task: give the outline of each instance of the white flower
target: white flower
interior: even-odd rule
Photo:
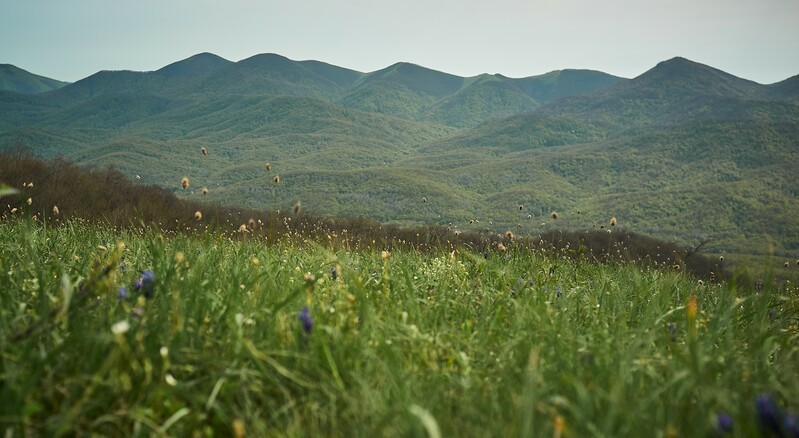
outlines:
[[[130,326],[127,320],[122,320],[112,325],[111,329],[113,334],[117,335],[121,335],[124,334],[129,331],[130,327]]]

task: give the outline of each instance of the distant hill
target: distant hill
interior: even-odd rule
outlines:
[[[0,64],[0,91],[8,91],[25,94],[37,94],[46,92],[60,88],[68,84],[68,83],[34,74],[10,64]]]
[[[102,72],[48,93],[33,96],[0,90],[0,149],[31,152],[42,157],[63,156],[77,162],[99,167],[112,164],[129,176],[140,175],[142,182],[160,184],[186,199],[261,209],[286,211],[300,199],[305,209],[328,215],[362,216],[398,224],[437,223],[458,229],[533,234],[559,227],[577,229],[606,227],[610,216],[617,216],[621,227],[692,245],[711,237],[710,251],[732,253],[776,253],[792,257],[799,249],[799,230],[794,219],[799,213],[799,98],[798,76],[770,85],[761,85],[681,57],[664,61],[632,80],[587,70],[562,70],[524,78],[509,78],[495,73],[465,78],[402,62],[368,74],[316,61],[295,61],[276,54],[262,54],[234,63],[205,52],[151,72]],[[183,176],[191,177],[192,187],[181,191],[178,183]]]

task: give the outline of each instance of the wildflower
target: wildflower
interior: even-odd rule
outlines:
[[[381,252],[381,259],[384,261],[386,261],[390,256],[391,255],[389,251],[384,251],[386,250],[382,251]]]
[[[301,209],[301,202],[299,201],[297,201],[294,206],[294,208],[293,210],[295,215],[299,214],[299,213]]]
[[[201,152],[203,156],[206,156],[207,155],[207,151],[205,147],[203,147],[205,146],[201,147]]]
[[[194,216],[196,220],[201,220],[202,218],[202,214],[199,210],[195,212]]]
[[[30,182],[29,182],[27,186],[28,188],[32,188],[34,187],[34,183],[32,181]]]
[[[27,204],[30,205],[32,204],[32,198],[29,197],[27,200]],[[787,263],[786,264],[787,266]]]
[[[553,211],[551,214],[552,219],[556,220],[557,218],[558,220],[558,213]]]
[[[614,227],[617,225],[617,220],[615,216],[610,219],[610,224],[613,228]]]
[[[717,431],[721,433],[732,432],[733,428],[733,421],[732,417],[728,414],[724,412],[720,412],[716,414],[715,424]]]
[[[337,268],[335,267],[333,267],[331,273],[331,274],[333,281],[336,281],[337,279],[337,273],[338,275]]]
[[[506,231],[505,235],[508,240],[512,240],[514,239],[514,235],[512,231],[508,230],[509,231]]]
[[[113,334],[118,335],[122,335],[129,331],[130,327],[130,325],[127,320],[122,320],[112,325],[111,330]]]
[[[677,327],[675,326],[677,325],[672,322],[667,323],[667,327],[670,332],[672,338],[672,342],[676,342]]]
[[[797,415],[786,415],[784,423],[785,430],[789,437],[799,437],[799,425],[797,421],[798,420]]]
[[[311,317],[310,312],[307,306],[304,306],[300,313],[298,315],[298,319],[301,321],[303,330],[307,333],[310,334],[313,328],[313,322]]]
[[[246,233],[248,232],[247,227],[245,224],[241,224],[239,228],[239,232],[242,233]]]
[[[278,175],[277,174],[274,178],[274,182],[277,184],[279,184],[281,180],[280,176]]]
[[[759,423],[761,428],[778,436],[783,436],[780,424],[780,418],[782,415],[779,408],[769,394],[762,394],[756,398],[755,405]]]
[[[506,247],[501,243],[498,243],[497,245],[497,249],[501,252],[505,252],[506,251]]]
[[[118,290],[118,299],[121,301],[126,299],[127,297],[127,288],[125,287],[119,287]]]
[[[145,298],[152,298],[154,290],[154,285],[155,275],[152,270],[147,270],[142,272],[139,280],[134,283],[134,289],[144,294]]]
[[[207,187],[203,187],[202,192],[203,195],[207,195],[208,191],[208,188]]]
[[[141,179],[141,176],[140,175],[136,175],[135,178],[137,181]]]
[[[268,162],[266,162],[265,165],[265,169],[267,173],[270,172],[271,168],[271,164]]]
[[[689,299],[686,308],[687,317],[692,320],[696,318],[697,312],[697,299],[695,295],[692,295]]]
[[[188,177],[183,177],[181,180],[181,185],[182,189],[185,189],[189,187],[189,181]]]
[[[246,437],[246,430],[243,421],[239,419],[235,419],[232,424],[233,434],[234,438],[242,438]]]
[[[55,215],[59,215],[60,213],[60,211],[57,205],[56,207],[54,204],[53,209],[53,214]]]
[[[17,212],[19,210],[16,208],[12,208],[10,212],[13,214]]]
[[[165,376],[165,381],[168,385],[172,386],[176,386],[178,383],[178,381],[170,374],[172,373],[167,373]]]

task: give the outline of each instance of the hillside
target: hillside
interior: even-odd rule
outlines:
[[[305,209],[327,215],[363,216],[397,224],[432,223],[501,234],[508,229],[531,235],[557,227],[581,229],[605,226],[613,215],[628,228],[690,245],[712,238],[707,248],[718,253],[772,254],[792,258],[799,250],[799,230],[790,218],[799,214],[799,191],[795,176],[799,171],[799,106],[796,99],[796,77],[771,85],[761,85],[682,58],[665,61],[631,80],[585,70],[563,70],[516,80],[495,74],[464,78],[402,62],[372,73],[363,73],[315,61],[296,61],[274,54],[259,55],[234,63],[210,54],[200,54],[153,72],[102,72],[47,94],[32,96],[0,91],[0,149],[28,150],[41,157],[63,156],[77,162],[101,167],[112,163],[130,177],[161,185],[188,199],[270,210],[288,210],[300,199]],[[182,176],[192,177],[191,190],[178,189]],[[273,166],[268,175],[263,168],[267,161]],[[209,156],[199,154],[204,145]]]
[[[0,64],[0,91],[9,91],[24,94],[37,94],[51,91],[66,86],[68,83],[34,74],[10,64]]]

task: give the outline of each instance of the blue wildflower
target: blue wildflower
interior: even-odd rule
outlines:
[[[785,422],[784,421],[785,430],[788,436],[796,438],[799,437],[799,425],[797,422],[797,415],[786,415]]]
[[[768,313],[768,317],[771,319],[773,319],[776,315],[776,309],[772,308],[771,308]]]
[[[733,420],[731,416],[725,412],[719,412],[716,416],[715,424],[717,431],[721,433],[732,432],[733,428]]]
[[[127,297],[127,288],[125,287],[119,287],[118,290],[118,297],[120,301],[125,300]]]
[[[147,270],[142,272],[139,280],[134,283],[134,289],[144,294],[145,298],[152,298],[154,290],[154,285],[155,275],[152,270]]]
[[[672,340],[672,342],[676,342],[677,340],[677,336],[676,338],[677,332],[677,328],[675,323],[671,322],[667,323],[667,327],[670,332]]]
[[[306,333],[311,333],[313,326],[313,322],[311,317],[310,312],[307,306],[304,306],[300,313],[298,315],[298,319],[301,321],[303,329]]]
[[[779,408],[773,399],[769,394],[762,394],[756,398],[755,404],[759,422],[761,429],[774,434],[779,437],[783,436],[780,421],[782,415]]]

